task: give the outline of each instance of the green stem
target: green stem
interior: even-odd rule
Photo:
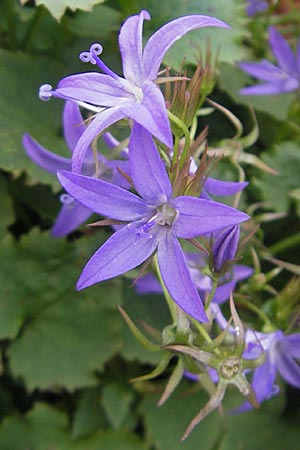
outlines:
[[[155,267],[159,281],[162,287],[163,292],[168,306],[172,320],[174,324],[177,324],[177,311],[175,302],[174,302],[165,286],[163,279],[162,279],[158,263],[157,256],[156,254],[154,257],[154,261]]]
[[[187,157],[190,145],[190,136],[189,131],[186,125],[177,117],[172,113],[168,110],[168,115],[171,121],[173,121],[183,132],[185,139],[185,143],[180,159],[179,164],[179,168],[182,169],[184,165],[186,158]],[[173,156],[173,162],[176,162],[175,158]],[[175,151],[174,149],[174,153],[175,155]],[[176,154],[177,158],[178,154]]]
[[[46,10],[45,8],[41,6],[36,8],[36,12],[28,28],[24,38],[22,47],[24,51],[28,51],[33,38],[43,19],[45,14]]]
[[[213,281],[213,285],[211,290],[205,302],[205,309],[208,310],[212,300],[215,294],[216,290],[218,286],[218,279],[214,279]]]
[[[280,253],[283,251],[293,247],[299,244],[300,244],[300,233],[298,233],[284,239],[277,243],[269,247],[268,249],[271,253],[276,254]]]
[[[249,301],[244,298],[239,298],[238,301],[241,304],[245,306],[250,310],[257,314],[264,322],[264,323],[273,328],[272,322],[270,320],[264,312],[258,307]]]

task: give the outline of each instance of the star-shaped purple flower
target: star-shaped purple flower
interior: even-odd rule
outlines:
[[[75,200],[69,194],[63,194],[60,199],[63,205],[51,231],[52,237],[62,237],[72,232],[82,224],[92,215],[92,211]],[[128,161],[119,161],[107,160],[104,156],[99,154],[96,169],[95,160],[91,148],[88,148],[83,162],[82,173],[90,176],[94,176],[97,169],[97,176],[105,180],[119,185],[125,188],[130,188],[129,184],[116,168],[118,167],[124,171],[129,172]],[[46,149],[42,146],[26,132],[23,137],[23,146],[27,154],[34,162],[45,170],[56,175],[57,170],[71,170],[72,160],[58,155]],[[85,124],[77,104],[72,102],[66,102],[63,114],[63,128],[65,140],[70,151],[72,153],[78,141],[86,128]],[[107,136],[106,140],[109,146],[115,143],[113,137]]]
[[[269,40],[272,51],[278,63],[278,67],[266,60],[262,60],[261,62],[251,62],[239,63],[239,67],[247,72],[254,77],[258,79],[267,82],[265,83],[243,88],[240,93],[244,95],[265,95],[287,93],[300,88],[300,39],[298,41],[296,53],[294,54],[289,44],[276,29],[274,26],[269,26]]]
[[[84,269],[77,284],[78,290],[96,283],[116,276],[135,268],[157,252],[158,263],[163,280],[172,298],[186,313],[199,320],[206,322],[207,318],[200,297],[194,284],[178,238],[191,238],[206,234],[224,227],[242,222],[248,219],[247,215],[233,208],[208,200],[187,196],[173,197],[172,186],[163,163],[150,133],[135,122],[131,136],[129,146],[130,173],[137,195],[103,181],[64,171],[58,173],[59,179],[66,190],[81,203],[95,212],[110,218],[123,221],[127,224],[114,233],[91,258]]]
[[[258,13],[266,11],[268,8],[268,2],[264,0],[247,0],[247,6],[246,11],[248,16],[251,17],[255,16]]]
[[[252,386],[256,394],[257,399],[259,403],[263,402],[279,392],[279,387],[275,384],[277,371],[287,383],[297,388],[300,388],[300,367],[299,363],[300,357],[300,333],[295,333],[290,335],[286,335],[280,330],[267,334],[248,330],[246,333],[246,348],[243,356],[248,359],[252,359],[258,357],[264,350],[266,358],[264,364],[254,370],[252,381]],[[235,411],[239,412],[249,410],[253,407],[247,402]]]
[[[212,26],[230,28],[224,22],[212,17],[201,15],[190,15],[173,20],[162,27],[151,36],[143,49],[142,39],[143,21],[150,19],[150,14],[143,10],[140,14],[129,17],[122,26],[119,37],[119,45],[122,58],[124,78],[119,76],[106,66],[99,56],[102,52],[102,46],[97,43],[93,44],[88,52],[84,52],[80,55],[82,60],[97,65],[104,73],[91,72],[69,76],[61,80],[54,91],[50,85],[42,85],[39,97],[47,101],[52,95],[58,97],[75,101],[97,113],[78,143],[73,154],[73,171],[80,172],[85,153],[89,145],[97,135],[114,123],[125,117],[132,119],[143,126],[157,138],[170,148],[172,144],[172,136],[163,94],[155,83],[161,63],[165,54],[174,42],[190,31],[201,27]]]

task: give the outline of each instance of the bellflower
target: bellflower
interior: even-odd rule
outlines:
[[[97,65],[103,73],[91,72],[69,76],[61,80],[54,91],[50,85],[43,85],[40,90],[40,98],[47,101],[52,95],[58,97],[75,101],[97,113],[95,117],[78,142],[73,155],[73,171],[79,172],[88,146],[102,131],[126,116],[143,126],[170,149],[172,145],[172,136],[163,94],[155,83],[161,63],[165,54],[174,43],[189,31],[199,28],[210,26],[229,28],[224,22],[212,17],[201,15],[190,15],[173,20],[162,27],[151,36],[143,49],[142,41],[143,21],[150,19],[150,14],[144,10],[140,14],[129,17],[124,23],[119,33],[119,45],[121,53],[124,77],[119,76],[106,66],[99,56],[102,52],[102,46],[97,43],[93,44],[88,51],[81,53],[80,57],[82,61]]]
[[[268,399],[279,392],[279,387],[275,384],[277,371],[287,383],[297,388],[300,388],[300,367],[299,363],[300,357],[300,333],[286,335],[280,330],[267,334],[248,330],[246,333],[246,348],[243,356],[248,359],[252,359],[258,356],[263,350],[266,356],[264,364],[254,370],[252,381],[252,386],[256,394],[259,403]],[[248,410],[253,407],[247,402],[237,409],[238,412]]]
[[[251,62],[240,63],[239,67],[247,72],[254,77],[267,83],[244,88],[239,92],[244,95],[261,95],[278,94],[290,92],[300,88],[300,40],[298,40],[296,53],[294,54],[289,44],[276,29],[274,26],[269,26],[269,40],[272,51],[278,63],[278,67],[266,60],[257,63]]]
[[[247,0],[247,6],[246,11],[248,16],[251,17],[255,16],[258,13],[266,11],[268,8],[268,2],[264,0]]]
[[[123,221],[127,224],[114,233],[96,252],[86,265],[76,286],[80,289],[129,271],[144,262],[156,252],[162,278],[172,298],[186,313],[199,320],[206,322],[207,318],[201,300],[192,279],[182,250],[177,238],[192,238],[247,220],[247,215],[233,208],[208,200],[187,196],[173,197],[172,186],[153,139],[149,132],[135,122],[133,127],[129,145],[129,153],[130,173],[137,195],[107,182],[64,171],[58,173],[59,179],[66,190],[81,203],[95,212],[114,219]]]
[[[69,194],[63,194],[60,198],[63,205],[51,231],[52,236],[57,237],[61,237],[70,233],[87,220],[92,215],[92,211],[75,200]],[[27,133],[23,137],[23,146],[27,154],[34,162],[45,170],[56,175],[57,170],[71,170],[72,160],[58,155],[46,149],[42,146]],[[63,114],[63,129],[64,135],[68,148],[72,154],[77,142],[86,129],[81,113],[77,104],[72,102],[66,102]],[[97,168],[97,175],[101,178],[129,189],[129,184],[116,168],[119,167],[124,171],[128,171],[128,161],[114,161],[106,160],[103,155],[98,155]],[[95,160],[91,148],[88,148],[82,167],[82,174],[94,176],[96,171]],[[117,144],[113,138],[108,135],[105,139],[110,147],[111,144]]]

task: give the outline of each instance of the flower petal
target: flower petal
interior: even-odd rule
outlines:
[[[144,73],[145,79],[154,80],[157,76],[158,71],[165,54],[174,43],[187,33],[192,30],[208,26],[217,27],[230,28],[227,24],[222,21],[212,17],[204,15],[189,15],[174,20],[166,24],[157,31],[150,37],[145,46],[143,55],[144,67]]]
[[[66,235],[70,233],[75,230],[82,224],[92,215],[92,211],[74,200],[72,203],[63,205],[53,227],[50,234],[54,237],[61,237]]]
[[[83,134],[81,136],[73,152],[72,161],[72,171],[80,173],[82,165],[89,147],[92,141],[99,135],[108,127],[117,122],[125,116],[120,110],[118,106],[114,108],[109,108],[98,114],[96,116],[93,120],[87,127]]]
[[[131,221],[139,219],[149,211],[142,199],[128,191],[110,183],[98,179],[72,173],[73,172],[59,171],[58,177],[62,185],[70,195],[82,204],[97,213],[116,220]]]
[[[30,134],[25,133],[22,140],[23,146],[28,156],[38,165],[42,168],[51,173],[56,174],[57,170],[71,170],[71,159],[62,157],[56,154],[49,151],[43,147],[29,135]]]
[[[277,60],[280,67],[291,76],[297,76],[297,65],[295,57],[291,48],[287,41],[283,37],[276,29],[274,26],[269,26],[269,40],[272,51]]]
[[[249,219],[248,215],[236,209],[213,201],[187,196],[181,196],[176,198],[172,201],[172,205],[177,209],[179,213],[176,218],[173,224],[173,228],[177,236],[181,238],[191,238],[206,234],[226,227],[227,226],[234,225]]]
[[[135,101],[135,96],[127,90],[125,85],[126,83],[121,77],[117,79],[105,74],[101,74],[96,72],[86,72],[88,73],[77,74],[64,78],[60,81],[56,90],[55,91],[58,95],[71,100],[86,102],[94,105],[106,107],[120,106],[120,105]]]
[[[138,193],[146,200],[160,202],[161,200],[166,202],[172,193],[172,187],[165,168],[151,135],[144,127],[136,123],[135,123],[133,127],[129,143],[129,153],[130,171],[134,186]]]
[[[226,196],[233,195],[242,190],[248,185],[248,182],[234,182],[224,181],[208,177],[205,182],[204,189],[210,194],[218,196]]]
[[[280,343],[282,351],[291,355],[292,357],[300,359],[300,333],[293,333],[295,334],[288,335],[284,337],[284,338]]]
[[[73,151],[79,139],[85,130],[86,128],[83,118],[80,112],[79,106],[75,103],[68,100],[65,104],[63,115],[63,124],[64,136],[70,150]]]
[[[142,263],[153,254],[157,246],[157,242],[156,238],[142,237],[137,236],[133,229],[131,224],[123,227],[112,235],[96,252],[88,262],[83,271],[77,283],[77,289],[79,290],[101,281],[112,278],[128,271],[136,267]]]
[[[202,322],[207,322],[208,320],[200,298],[192,279],[181,247],[174,235],[173,235],[171,231],[165,233],[164,237],[160,239],[158,247],[158,262],[162,278],[171,296],[180,308],[192,317]]]
[[[284,71],[273,64],[266,60],[262,60],[261,62],[246,62],[238,64],[241,69],[247,72],[254,77],[263,81],[276,82],[286,79],[288,76]]]
[[[143,98],[141,103],[128,104],[120,107],[124,114],[146,128],[146,129],[164,144],[171,148],[173,144],[173,142],[170,125],[167,114],[167,110],[165,105],[165,101],[162,93],[158,87],[152,82],[145,82],[143,85]]]
[[[275,358],[277,369],[282,377],[291,385],[298,388],[300,387],[300,366],[296,363],[291,355],[287,353],[280,351],[276,351]]]
[[[143,69],[142,50],[143,52],[142,43],[143,21],[146,20],[150,20],[150,14],[144,10],[139,13],[141,14],[129,17],[124,23],[120,31],[119,38],[119,45],[122,57],[124,75],[127,80],[139,86],[141,86],[144,79]]]
[[[291,92],[299,88],[299,81],[295,79],[289,78],[280,82],[273,83],[269,83],[246,87],[240,90],[239,93],[242,95],[276,95],[284,93]]]

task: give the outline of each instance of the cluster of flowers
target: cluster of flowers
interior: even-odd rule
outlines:
[[[57,175],[66,192],[60,197],[63,205],[52,231],[53,236],[63,236],[73,231],[94,213],[104,216],[96,225],[112,225],[113,233],[88,261],[78,281],[77,288],[82,289],[99,282],[118,276],[144,264],[136,283],[138,293],[164,292],[173,320],[172,333],[162,333],[162,341],[158,347],[163,350],[164,360],[154,374],[159,374],[165,369],[175,352],[179,357],[180,370],[174,371],[176,382],[168,384],[175,388],[182,376],[208,377],[211,383],[217,383],[217,388],[210,391],[211,398],[206,406],[193,421],[184,436],[188,435],[195,425],[222,401],[227,385],[233,383],[248,400],[240,409],[246,409],[263,401],[276,393],[275,377],[277,370],[291,385],[300,387],[300,369],[294,358],[300,358],[300,334],[286,336],[279,329],[268,333],[252,330],[245,333],[235,308],[232,295],[237,282],[251,276],[253,271],[250,267],[235,264],[240,235],[240,224],[250,217],[237,209],[215,201],[212,196],[234,195],[246,187],[246,182],[227,182],[208,177],[210,166],[216,162],[204,151],[200,160],[194,157],[194,150],[206,141],[205,132],[191,142],[189,128],[199,106],[202,72],[196,69],[196,75],[190,80],[184,75],[159,77],[159,69],[164,55],[174,42],[191,30],[208,26],[229,28],[224,22],[208,16],[194,15],[179,18],[168,23],[151,36],[143,49],[142,42],[143,21],[150,19],[149,12],[143,11],[138,15],[130,16],[122,26],[119,37],[119,44],[122,57],[124,78],[110,70],[99,57],[102,51],[101,44],[93,44],[88,52],[80,53],[81,60],[98,66],[103,73],[94,72],[72,75],[61,80],[55,90],[49,84],[41,87],[40,96],[44,101],[54,96],[64,100],[63,126],[66,143],[71,151],[71,158],[64,158],[45,149],[28,134],[24,135],[23,144],[28,156],[44,169]],[[128,119],[130,134],[127,145],[121,145],[106,129],[122,119]],[[163,82],[176,84],[172,101],[167,101],[159,86]],[[96,142],[100,135],[104,143],[118,159],[108,158],[98,152]],[[143,344],[146,340],[123,310],[123,315],[133,332]],[[229,299],[232,318],[228,322],[221,308]],[[94,115],[85,122],[79,108],[91,111]],[[194,244],[194,252],[186,252],[184,240]],[[252,371],[252,387],[245,376]],[[163,401],[172,393],[168,389],[163,396]],[[156,266],[156,276],[150,270]],[[188,360],[189,368],[182,363]]]

